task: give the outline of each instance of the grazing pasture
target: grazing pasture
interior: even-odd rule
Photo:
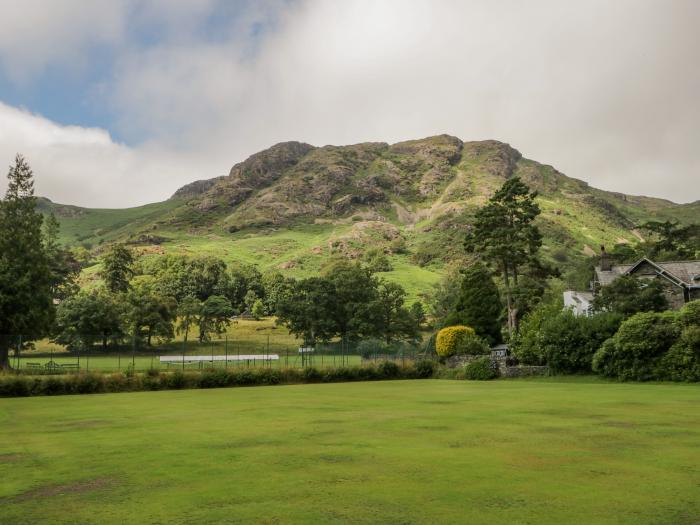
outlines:
[[[616,384],[593,379],[551,379],[481,382],[430,380],[332,384],[11,399],[0,399],[0,523],[237,523],[498,524],[505,523],[695,524],[700,522],[700,387],[696,385]]]

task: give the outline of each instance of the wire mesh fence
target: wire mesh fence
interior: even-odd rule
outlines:
[[[386,345],[375,340],[355,341],[336,341],[303,347],[298,341],[285,337],[276,338],[269,335],[238,340],[227,336],[203,341],[160,341],[149,344],[142,339],[111,341],[96,337],[91,339],[95,343],[88,345],[59,345],[45,340],[26,343],[28,338],[15,336],[9,358],[11,368],[19,373],[55,374],[96,371],[107,372],[144,372],[150,370],[199,370],[215,368],[294,368],[313,367],[320,368],[353,366],[390,360],[402,364],[426,357],[418,346],[404,344]]]

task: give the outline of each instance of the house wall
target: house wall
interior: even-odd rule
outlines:
[[[656,278],[661,280],[663,284],[664,293],[671,309],[678,310],[685,304],[684,289],[670,282],[666,279],[659,277]]]

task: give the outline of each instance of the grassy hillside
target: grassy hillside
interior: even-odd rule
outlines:
[[[143,254],[179,253],[216,255],[228,261],[241,261],[258,265],[261,270],[277,269],[297,277],[315,273],[333,257],[361,258],[368,248],[381,248],[388,256],[394,269],[385,276],[403,284],[414,297],[430,289],[449,265],[463,258],[462,239],[473,212],[508,178],[517,175],[540,193],[539,202],[543,212],[539,221],[544,237],[544,254],[562,267],[572,266],[578,258],[597,252],[601,244],[634,243],[641,237],[635,227],[648,219],[677,219],[683,222],[698,222],[700,202],[680,206],[666,200],[601,191],[560,173],[554,168],[525,158],[507,144],[495,141],[463,142],[454,137],[443,135],[395,144],[373,143],[315,148],[307,144],[292,142],[275,145],[234,166],[228,176],[189,184],[165,202],[121,210],[87,209],[41,201],[42,211],[55,213],[62,225],[62,239],[68,244],[80,244],[99,253],[100,245],[118,240],[131,243]]]

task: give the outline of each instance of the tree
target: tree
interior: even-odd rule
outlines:
[[[115,295],[104,290],[102,291],[82,292],[68,298],[60,303],[57,309],[55,335],[53,339],[57,343],[65,345],[70,349],[89,348],[99,341],[105,349],[109,341],[116,341],[122,338],[124,334],[122,326],[123,305],[119,301]]]
[[[226,297],[214,295],[212,295],[202,304],[199,319],[200,343],[208,340],[211,333],[219,335],[223,334],[231,321],[231,317],[235,314],[230,301]]]
[[[305,345],[314,345],[319,341],[330,341],[337,333],[337,327],[332,315],[328,315],[336,308],[335,291],[333,285],[326,279],[317,277],[299,280],[292,283],[287,294],[280,297],[277,307],[277,322],[287,327],[291,333],[303,339]]]
[[[229,296],[231,289],[231,281],[224,261],[215,257],[189,257],[178,255],[167,255],[145,265],[144,272],[154,277],[154,288],[163,295],[174,297],[179,303],[187,297],[194,297],[201,302],[213,295]]]
[[[167,340],[172,339],[174,332],[173,326],[177,315],[177,303],[174,298],[163,296],[144,283],[137,283],[127,294],[128,311],[127,315],[132,335],[140,340],[145,339],[147,346],[151,346],[152,338],[157,337]]]
[[[426,317],[425,310],[423,305],[420,301],[416,301],[410,306],[409,312],[418,329],[420,329],[421,325],[426,321]]]
[[[37,212],[34,194],[32,169],[19,153],[8,173],[8,186],[5,197],[0,204],[0,370],[9,368],[9,349],[15,342],[15,337],[21,333],[25,341],[45,335],[51,326],[54,316],[52,286],[54,282],[42,236],[42,215]]]
[[[592,307],[596,311],[616,312],[626,316],[630,316],[638,312],[660,312],[668,309],[668,304],[661,281],[657,279],[649,280],[636,278],[632,276],[621,276],[608,285],[601,288],[593,299]]]
[[[325,278],[333,288],[332,306],[327,313],[329,317],[335,324],[336,335],[343,340],[354,340],[364,337],[371,337],[377,333],[376,301],[378,297],[378,280],[373,276],[371,271],[358,264],[346,262],[339,262],[328,269]]]
[[[260,299],[254,289],[249,289],[246,294],[244,300],[244,305],[246,310],[251,311],[254,303]]]
[[[645,244],[647,255],[652,258],[659,259],[682,259],[698,257],[700,254],[700,224],[692,224],[683,226],[677,221],[667,221],[663,222],[657,221],[649,221],[638,227],[652,235],[653,239]]]
[[[113,293],[126,292],[129,288],[129,282],[134,273],[133,268],[134,258],[130,250],[122,244],[114,244],[105,255],[103,261],[103,268],[101,275],[105,282],[107,289]]]
[[[412,341],[418,339],[418,333],[419,323],[416,322],[416,318],[404,307],[406,292],[399,284],[385,281],[380,281],[378,288],[378,295],[376,300],[378,331],[383,337],[387,345],[391,344],[393,340],[407,339]]]
[[[189,332],[191,328],[197,325],[199,317],[201,313],[202,303],[195,297],[191,296],[187,296],[178,304],[178,311],[179,321],[177,327],[177,334],[183,334],[184,343],[187,342]]]
[[[79,286],[77,280],[82,265],[76,258],[71,251],[61,247],[58,241],[60,226],[54,215],[50,214],[45,220],[44,225],[44,239],[45,249],[49,263],[49,267],[52,277],[51,289],[53,298],[63,300],[71,296],[79,291]]]
[[[681,333],[680,327],[675,312],[640,312],[623,322],[615,335],[606,341],[593,357],[593,370],[605,376],[611,377],[622,380],[633,380],[642,381],[660,379],[663,375],[662,369],[664,355],[677,341]]]
[[[261,299],[256,299],[251,308],[251,314],[255,320],[260,320],[265,314],[265,305]]]
[[[493,345],[501,342],[501,317],[503,309],[498,290],[489,272],[483,264],[476,262],[467,268],[463,274],[459,296],[453,310],[445,320],[445,325],[466,325],[475,329],[477,335],[486,339],[489,344]]]
[[[523,273],[544,268],[536,257],[542,242],[541,234],[533,222],[540,213],[540,209],[535,201],[537,193],[531,192],[519,177],[512,177],[490,198],[487,204],[476,212],[472,230],[468,234],[464,245],[467,251],[477,254],[493,267],[501,277],[506,301],[508,330],[512,335],[517,329],[520,312],[516,301],[518,288]]]

